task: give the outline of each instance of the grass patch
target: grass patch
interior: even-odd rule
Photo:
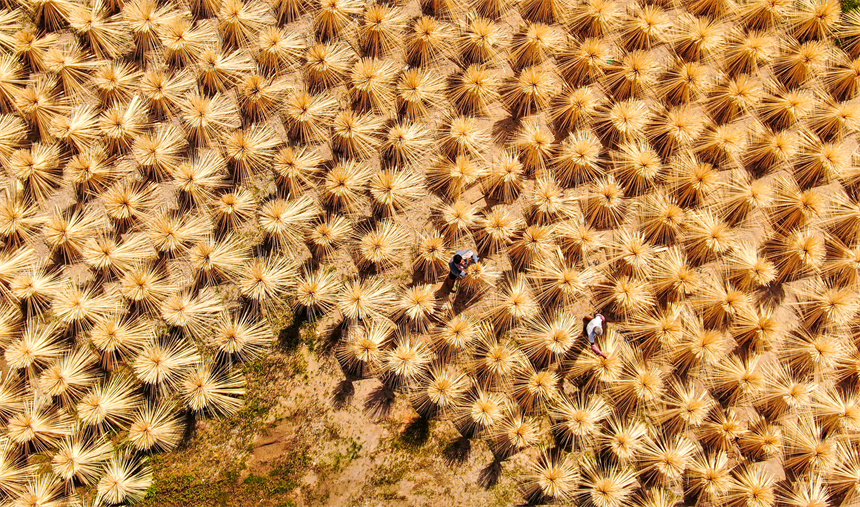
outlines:
[[[149,507],[237,507],[251,504],[272,507],[287,505],[291,499],[285,497],[298,486],[298,482],[312,461],[308,448],[296,448],[280,459],[270,474],[265,475],[251,474],[240,480],[245,466],[246,453],[254,449],[254,438],[278,422],[271,415],[279,399],[266,387],[273,379],[290,378],[306,370],[307,364],[299,353],[291,355],[273,354],[242,367],[248,387],[243,406],[235,415],[222,419],[203,420],[204,427],[188,446],[166,454],[153,456],[151,461],[154,477],[154,481],[141,505]]]
[[[329,472],[337,474],[347,467],[351,462],[360,456],[362,448],[362,444],[356,441],[352,438],[348,438],[344,440],[345,445],[345,449],[336,451],[331,458],[331,462],[326,467]]]

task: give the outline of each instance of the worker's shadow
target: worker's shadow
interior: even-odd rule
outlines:
[[[439,309],[447,305],[452,315],[458,315],[480,299],[481,292],[467,291],[460,286],[456,292],[453,290],[455,282],[446,277],[445,280],[435,294]]]

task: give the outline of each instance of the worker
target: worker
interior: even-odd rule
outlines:
[[[471,250],[460,250],[455,252],[455,254],[449,263],[449,274],[448,279],[455,285],[457,280],[466,276],[469,265],[479,263],[479,258],[476,253]],[[452,284],[452,292],[456,289]]]
[[[602,351],[597,343],[597,339],[602,336],[604,331],[603,327],[606,320],[602,314],[596,314],[594,318],[590,320],[586,326],[586,333],[593,352],[606,360],[607,355]]]

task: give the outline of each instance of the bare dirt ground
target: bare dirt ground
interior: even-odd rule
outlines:
[[[484,443],[463,441],[450,422],[419,420],[404,396],[390,397],[375,379],[348,382],[323,340],[306,325],[304,329],[287,328],[277,349],[262,360],[247,366],[248,391],[244,408],[235,416],[221,420],[196,421],[194,435],[189,435],[187,444],[170,453],[152,457],[156,481],[142,506],[262,506],[271,507],[304,506],[498,506],[517,504],[521,496],[512,477],[521,474],[525,456],[516,457],[499,466],[492,463],[492,455]]]

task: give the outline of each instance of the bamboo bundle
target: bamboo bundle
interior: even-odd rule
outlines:
[[[634,51],[623,56],[619,62],[609,65],[602,83],[609,93],[618,100],[637,98],[643,98],[656,85],[660,70],[654,57],[651,53],[644,51]]]
[[[496,329],[503,330],[512,328],[535,317],[540,310],[533,297],[532,291],[525,277],[521,276],[516,276],[510,280],[505,282],[496,296],[496,304],[486,312],[487,318],[491,319]]]
[[[801,371],[794,371],[791,365],[780,362],[766,364],[764,370],[764,380],[765,384],[760,399],[755,401],[756,409],[764,416],[770,419],[776,418],[788,413],[795,415],[810,406],[812,402],[812,395],[818,386],[806,378]],[[781,446],[774,449],[774,453],[782,450]],[[766,449],[758,449],[762,451]]]
[[[570,7],[570,3],[565,0],[521,0],[519,5],[520,13],[523,18],[535,22],[548,23],[555,23],[564,21],[567,17],[567,11]]]
[[[720,258],[732,251],[736,244],[735,233],[730,226],[718,218],[715,213],[706,209],[695,211],[688,214],[687,230],[684,239],[690,261],[695,266]]]
[[[719,124],[727,123],[736,120],[746,114],[750,114],[761,101],[765,94],[760,81],[745,74],[741,74],[737,78],[725,80],[715,87],[708,98],[708,112],[713,120]]]
[[[455,425],[460,433],[468,438],[487,435],[494,431],[505,417],[505,413],[509,400],[500,393],[488,392],[477,388],[468,394],[463,406],[455,421]]]
[[[435,211],[437,224],[440,231],[444,234],[447,241],[452,244],[462,243],[472,238],[472,232],[479,223],[479,219],[477,208],[466,201],[460,200],[450,204],[441,203]]]
[[[728,493],[724,496],[729,505],[740,507],[772,507],[776,501],[774,489],[776,481],[774,477],[762,467],[754,464],[737,468],[732,473],[732,483]]]
[[[798,373],[822,375],[831,372],[847,357],[847,344],[844,336],[836,330],[826,333],[797,328],[786,335],[780,355],[781,360],[785,362]]]
[[[633,196],[640,195],[655,187],[662,180],[663,165],[660,157],[647,142],[639,141],[637,142],[626,142],[619,145],[617,149],[610,153],[613,165],[613,172],[616,179],[624,188],[625,194]]]
[[[575,443],[582,444],[589,444],[599,432],[602,421],[610,415],[610,406],[602,397],[594,395],[588,396],[581,394],[575,399],[563,397],[549,409],[550,418],[553,422],[552,431],[557,442],[564,447],[573,447]]]
[[[767,94],[762,98],[758,114],[765,124],[775,131],[786,129],[796,124],[807,117],[814,110],[816,103],[815,96],[808,90],[801,89],[791,90],[780,87],[775,92]]]
[[[694,377],[707,368],[711,368],[720,363],[728,354],[731,347],[727,336],[719,331],[705,328],[702,323],[698,321],[690,324],[680,340],[668,353],[678,372],[686,374],[691,372]]]
[[[598,108],[596,118],[593,124],[593,128],[602,138],[607,146],[614,146],[623,142],[634,141],[643,137],[651,114],[645,102],[641,100],[630,99],[606,104]]]
[[[800,189],[795,179],[789,176],[778,179],[776,183],[776,193],[769,218],[770,223],[779,231],[789,231],[806,226],[823,214],[826,208],[824,197],[819,190],[813,188],[805,191]]]
[[[812,416],[806,415],[788,421],[784,426],[784,447],[785,451],[784,466],[789,474],[796,477],[805,474],[826,474],[834,467],[838,458],[838,446],[834,435],[826,433],[818,422]]]
[[[683,301],[694,294],[701,285],[701,276],[698,270],[689,265],[685,252],[676,245],[666,250],[664,254],[657,256],[652,263],[646,263],[649,272],[653,271],[650,277],[657,298],[669,302]]]
[[[510,0],[476,0],[471,3],[471,7],[475,9],[480,14],[488,18],[497,20],[507,13],[511,7],[513,2]]]
[[[837,100],[850,100],[856,97],[860,89],[860,59],[854,59],[850,61],[838,63],[830,67],[824,76],[823,81],[826,88],[833,98]]]
[[[504,37],[500,25],[489,19],[475,16],[469,18],[462,30],[457,42],[457,48],[461,58],[465,63],[474,64],[490,63],[497,60],[500,48],[504,41]]]
[[[374,225],[370,224],[356,230],[357,247],[355,254],[360,269],[381,271],[385,269],[394,267],[401,263],[405,252],[408,246],[409,236],[408,232],[392,221],[387,220],[378,222]]]
[[[516,344],[504,339],[500,340],[492,331],[489,325],[486,332],[481,333],[475,346],[471,369],[479,382],[486,386],[508,388],[515,372],[525,369],[524,364],[528,362]]]
[[[510,203],[518,197],[523,187],[523,178],[524,168],[517,155],[511,150],[506,150],[490,164],[489,173],[481,181],[484,192],[490,198],[503,203]]]
[[[668,394],[666,398],[666,408],[658,414],[658,419],[662,427],[671,434],[680,434],[688,429],[700,427],[705,422],[707,415],[715,404],[707,389],[697,388],[690,382],[684,382],[674,378],[669,384]]]
[[[556,148],[552,160],[552,169],[557,180],[566,187],[570,187],[594,181],[605,174],[602,167],[605,162],[602,156],[604,150],[600,141],[593,132],[586,130],[581,130],[571,134],[562,140]]]
[[[603,232],[598,231],[590,225],[574,220],[567,220],[556,225],[557,241],[563,253],[573,259],[580,261],[586,261],[589,256],[600,247],[605,235]]]
[[[682,105],[671,109],[667,109],[661,106],[648,127],[646,131],[649,142],[658,152],[661,157],[665,159],[680,150],[689,148],[699,136],[705,127],[705,117],[701,109],[687,105]]]
[[[293,307],[295,311],[303,311],[312,318],[328,315],[334,309],[335,305],[338,287],[338,280],[335,272],[325,267],[321,267],[315,271],[305,270],[296,278],[296,295]]]
[[[353,54],[347,47],[337,43],[323,44],[308,47],[304,57],[304,72],[310,90],[315,92],[334,87],[344,81],[352,62]]]
[[[586,288],[594,281],[594,272],[587,270],[576,269],[575,265],[560,255],[550,256],[543,259],[531,268],[527,274],[537,293],[536,296],[538,300],[545,308],[556,307],[565,308],[586,292]]]
[[[841,142],[827,142],[812,136],[803,136],[801,146],[795,159],[794,176],[799,186],[804,189],[814,186],[825,185],[835,180],[840,179],[850,166],[850,157],[846,149],[846,145]]]
[[[604,75],[607,65],[606,61],[610,54],[610,47],[607,41],[601,38],[585,38],[580,41],[574,38],[568,40],[568,47],[559,56],[559,71],[566,81],[573,86],[581,86],[591,84]]]
[[[376,372],[382,367],[386,346],[391,339],[391,335],[394,327],[392,323],[387,320],[381,319],[372,321],[363,327],[359,325],[351,327],[345,341],[340,342],[335,352],[336,357],[341,367],[344,371],[361,378]]]
[[[442,19],[455,19],[461,15],[465,7],[464,3],[459,0],[421,0],[420,4],[422,8],[422,11]]]
[[[370,158],[377,150],[381,143],[379,134],[385,123],[382,118],[371,113],[363,114],[347,109],[336,114],[332,121],[333,129],[330,138],[330,144],[332,151],[342,157],[363,160]]]
[[[711,89],[710,68],[697,62],[686,62],[680,59],[660,77],[661,85],[658,92],[663,97],[667,104],[676,105],[694,102]]]
[[[497,101],[501,96],[498,91],[498,79],[494,70],[484,65],[471,65],[455,77],[455,83],[449,93],[453,103],[458,107],[459,111],[465,114],[486,115],[490,105]]]
[[[639,457],[640,470],[646,481],[662,483],[667,485],[676,484],[682,479],[688,463],[696,450],[696,445],[685,437],[677,435],[673,438],[663,437],[653,439],[646,437]]]
[[[803,0],[789,18],[792,35],[801,41],[822,39],[832,34],[837,27],[841,11],[839,3],[832,0]]]
[[[698,295],[691,301],[693,309],[702,317],[705,327],[712,329],[726,330],[731,326],[738,315],[751,309],[752,302],[750,296],[745,292],[735,289],[732,285],[716,277],[707,279],[701,286]]]
[[[594,183],[592,188],[591,195],[585,200],[584,212],[587,223],[595,228],[607,229],[616,227],[624,221],[628,205],[624,197],[623,191],[611,175]]]
[[[637,480],[635,468],[628,466],[603,464],[595,456],[586,456],[580,461],[581,472],[580,488],[577,497],[579,504],[590,507],[620,507],[629,503],[635,489]]]
[[[793,130],[774,131],[767,128],[760,128],[750,141],[744,156],[744,165],[752,172],[759,174],[765,174],[777,171],[788,165],[797,151],[798,137]]]
[[[611,415],[605,420],[600,432],[596,438],[597,447],[610,456],[610,460],[615,461],[622,465],[630,465],[638,456],[646,431],[645,425],[635,418],[623,419],[615,415]]]
[[[626,360],[632,353],[630,347],[613,328],[608,328],[601,340],[600,346],[606,357],[598,356],[588,347],[583,347],[578,356],[572,360],[566,369],[566,375],[568,379],[582,377],[578,382],[583,382],[583,392],[594,392],[598,389],[603,389],[617,382],[621,377]]]
[[[745,173],[740,173],[740,178],[732,181],[724,187],[726,191],[725,197],[717,205],[723,218],[732,225],[736,226],[748,220],[755,211],[763,211],[768,209],[772,202],[772,196],[770,185],[763,179],[750,181]]]
[[[502,98],[508,111],[516,118],[538,113],[548,108],[552,97],[558,93],[559,83],[554,73],[550,70],[545,70],[540,67],[528,67],[519,71],[515,77],[505,82],[502,88]]]
[[[350,29],[353,22],[352,17],[362,14],[362,5],[358,2],[354,0],[320,0],[317,10],[314,16],[313,23],[314,30],[316,34],[323,43],[337,38]]]
[[[639,354],[634,354],[633,358],[626,364],[620,378],[615,385],[611,387],[608,394],[613,406],[618,413],[634,412],[655,406],[663,398],[664,386],[664,375],[660,368],[657,364],[646,360]]]
[[[790,88],[803,86],[818,76],[823,74],[831,57],[831,49],[826,43],[813,40],[803,43],[790,43],[786,51],[780,56],[776,58],[773,65],[774,73],[781,83]]]
[[[308,230],[307,234],[307,241],[309,248],[317,258],[324,259],[334,254],[336,250],[346,242],[351,234],[353,225],[346,217],[336,214],[330,214],[323,219],[320,217],[319,222]]]
[[[474,295],[481,295],[486,291],[496,286],[496,282],[501,276],[501,272],[495,267],[485,262],[470,265],[466,270],[467,274],[466,277],[462,278],[460,284],[466,293]]]
[[[435,366],[419,375],[416,381],[418,388],[412,395],[411,403],[418,413],[425,417],[433,417],[439,414],[446,414],[454,411],[461,406],[467,389],[469,385],[469,379],[463,374],[449,367]]]
[[[723,49],[725,44],[725,28],[720,21],[686,14],[680,18],[679,22],[671,39],[674,52],[678,57],[687,62],[698,61],[711,55],[720,53]]]
[[[752,460],[760,460],[768,459],[778,454],[782,449],[782,430],[781,426],[772,424],[763,416],[757,416],[748,423],[748,431],[739,438],[738,445],[740,450],[748,457]]]
[[[670,350],[682,337],[685,330],[684,325],[685,317],[682,310],[682,306],[672,303],[668,303],[665,309],[652,309],[646,314],[634,317],[624,325],[625,333],[636,345],[645,357],[652,357],[663,351]]]
[[[380,278],[372,278],[365,280],[352,280],[343,284],[337,298],[337,307],[344,317],[352,322],[357,322],[372,318],[382,318],[389,314],[393,306],[393,296],[387,289],[385,282]]]
[[[536,443],[539,436],[538,429],[538,422],[518,411],[511,410],[503,417],[489,437],[491,450],[496,458],[503,459],[509,457],[524,449],[532,446]]]
[[[753,353],[758,353],[776,348],[782,336],[782,324],[774,315],[771,310],[760,307],[756,307],[749,311],[745,311],[738,314],[735,319],[735,325],[732,333],[735,340],[741,345],[747,346]]]
[[[726,58],[723,67],[729,76],[736,77],[742,74],[753,74],[761,68],[766,67],[777,54],[777,40],[767,32],[752,31],[748,33],[738,32],[729,43],[726,53]]]
[[[661,193],[646,196],[642,210],[641,225],[641,230],[648,240],[657,244],[670,245],[674,243],[679,236],[685,221],[686,214],[682,208],[678,206],[672,198],[666,196]]]
[[[820,271],[826,254],[824,240],[818,232],[807,228],[794,230],[783,235],[776,236],[771,243],[765,246],[766,253],[773,263],[777,271],[777,276],[775,281],[779,283],[806,278],[817,275]]]
[[[540,178],[545,176],[547,172],[546,167],[551,156],[555,137],[540,121],[531,118],[524,121],[516,133],[513,144],[519,152],[519,158],[525,169]]]
[[[395,66],[390,61],[373,58],[360,58],[353,66],[350,72],[350,80],[349,95],[352,100],[353,106],[358,112],[367,112],[384,113],[394,101],[394,82],[397,72]]]
[[[448,249],[443,235],[434,229],[423,234],[418,247],[418,254],[415,258],[413,264],[413,268],[416,272],[421,271],[425,280],[431,281],[435,281],[441,274],[447,270],[447,263],[450,257]]]
[[[526,67],[540,65],[555,54],[556,48],[561,47],[564,41],[563,34],[550,25],[539,23],[527,23],[513,37],[511,41],[512,50],[509,56],[514,71],[521,70]]]
[[[433,332],[432,337],[433,350],[442,361],[451,361],[472,350],[478,340],[487,333],[484,324],[469,316],[456,315],[441,323]]]
[[[851,322],[854,316],[860,309],[860,300],[856,291],[849,287],[842,287],[813,282],[804,287],[803,295],[799,298],[798,313],[805,327],[811,330],[828,329],[845,325]]]
[[[688,475],[690,480],[685,489],[685,495],[695,498],[697,502],[718,501],[727,493],[732,484],[728,457],[726,453],[722,451],[696,453],[689,464]]]
[[[750,291],[767,286],[776,278],[777,273],[774,264],[759,252],[755,244],[748,242],[740,242],[725,259],[726,263],[727,280],[743,291]]]
[[[371,4],[365,8],[362,21],[358,29],[358,34],[361,47],[366,56],[378,58],[386,55],[399,46],[406,23],[400,8],[376,4]]]
[[[514,235],[524,226],[524,222],[520,218],[513,214],[509,208],[502,206],[493,206],[480,220],[480,228],[476,231],[478,249],[486,256],[497,252],[508,246],[513,240]]]
[[[558,388],[560,380],[556,372],[549,370],[537,370],[531,364],[527,363],[518,370],[514,372],[511,387],[511,396],[526,414],[534,414],[542,412],[555,405],[560,395]]]
[[[305,49],[304,44],[296,33],[289,32],[282,28],[272,26],[263,29],[259,32],[255,48],[256,52],[255,58],[261,69],[267,75],[277,75],[294,66],[299,62]],[[300,2],[295,0],[278,0],[279,5],[283,6],[291,1]],[[283,11],[278,12],[276,7],[276,15],[282,17],[290,15]]]
[[[669,16],[660,5],[635,5],[628,9],[628,13],[621,23],[620,32],[622,43],[627,50],[648,50],[657,45],[666,42],[670,26]]]
[[[720,169],[741,168],[741,156],[745,149],[747,140],[742,123],[731,123],[722,125],[712,125],[706,128],[699,140],[699,144],[695,150],[696,155],[706,162]]]
[[[602,37],[612,32],[620,20],[621,16],[620,7],[616,2],[609,0],[589,0],[584,3],[576,6],[567,18],[568,29],[572,32],[584,37]]]
[[[553,230],[553,226],[531,225],[522,230],[513,241],[507,250],[509,256],[512,264],[517,270],[524,271],[532,267],[546,259],[551,253],[555,247]]]
[[[396,86],[397,93],[396,100],[399,113],[408,118],[414,119],[427,115],[429,111],[441,107],[443,98],[444,80],[433,73],[416,69],[409,69],[402,74]]]
[[[860,252],[856,247],[852,248],[846,245],[837,238],[828,237],[826,246],[827,250],[827,256],[822,271],[823,279],[828,283],[836,287],[848,287],[855,286],[860,276],[860,263]]]
[[[524,353],[535,366],[544,367],[550,364],[559,362],[569,351],[579,335],[576,320],[568,314],[559,312],[551,315],[545,315],[527,323],[525,328],[519,333],[518,340]]]
[[[785,0],[753,0],[741,4],[738,15],[740,19],[748,28],[758,30],[764,30],[772,28],[782,23],[790,13],[791,3]]]
[[[558,183],[551,177],[539,177],[535,182],[533,191],[524,210],[524,215],[527,221],[534,225],[552,225],[564,220],[572,218],[576,215],[575,204],[568,191],[560,187]]]
[[[376,214],[383,216],[392,216],[409,208],[426,195],[423,178],[416,172],[406,171],[382,170],[375,172],[368,186],[372,198],[371,204]]]
[[[591,87],[586,86],[575,88],[565,87],[561,93],[552,99],[549,115],[555,129],[559,134],[569,132],[573,133],[577,128],[587,126],[595,113],[600,100],[595,91]]]

